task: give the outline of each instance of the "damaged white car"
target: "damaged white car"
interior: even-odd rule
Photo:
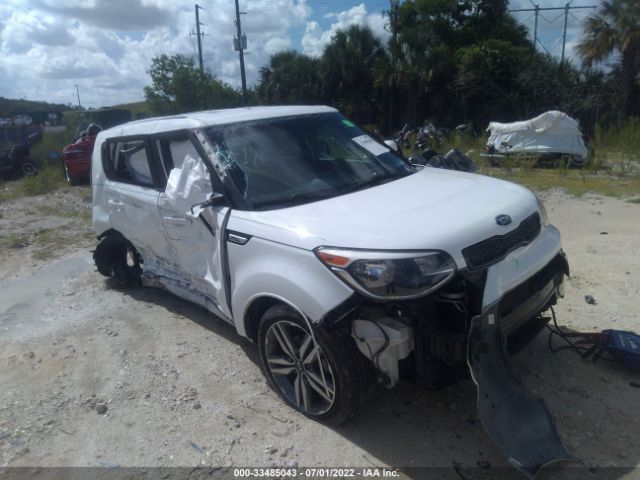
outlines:
[[[93,224],[100,241],[93,255],[99,271],[124,283],[160,287],[200,305],[235,326],[239,334],[257,343],[264,374],[285,402],[311,418],[335,424],[350,417],[372,393],[377,382],[389,388],[405,378],[432,389],[470,374],[478,387],[478,410],[485,429],[514,465],[530,475],[550,461],[571,457],[561,443],[545,404],[522,387],[511,372],[507,356],[538,332],[548,319],[540,315],[558,299],[568,268],[557,229],[548,223],[543,204],[526,188],[485,176],[430,168],[418,171],[397,154],[330,107],[247,107],[131,122],[99,133],[92,158]]]

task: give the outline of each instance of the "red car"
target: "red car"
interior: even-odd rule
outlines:
[[[95,124],[91,124],[83,135],[73,143],[67,146],[63,149],[62,156],[63,165],[66,179],[72,185],[77,185],[89,179],[90,175],[91,156],[93,151],[96,135],[101,131],[101,127]]]

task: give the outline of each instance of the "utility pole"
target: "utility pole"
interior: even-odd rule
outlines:
[[[570,6],[570,2],[566,2],[565,4],[564,11],[564,24],[562,41],[561,64],[564,62],[565,55],[566,41],[567,27],[569,11]]]
[[[400,0],[390,0],[390,26],[392,37],[393,48],[391,54],[392,63],[398,59],[392,58],[399,50],[397,41],[398,27],[398,12]],[[395,118],[395,93],[396,95],[395,83],[391,83],[390,79],[387,79],[387,85],[388,105],[389,109],[387,113],[387,128],[390,133],[393,129]]]
[[[202,47],[201,38],[203,35],[200,30],[201,23],[199,19],[199,10],[203,8],[196,4],[195,5],[196,30],[198,50],[198,54],[199,66],[201,72],[203,72],[203,62]]]
[[[80,100],[78,85],[76,83],[75,85],[77,94],[78,104],[79,107],[82,108]]]
[[[538,38],[537,33],[538,29],[539,11],[539,4],[535,2],[534,6],[535,14],[534,12],[535,17],[534,26],[534,50],[538,49],[537,48],[537,44]]]
[[[530,0],[534,8],[513,9],[508,11],[511,13],[520,12],[534,12],[535,21],[534,26],[534,48],[536,48],[538,43],[544,46],[538,37],[538,19],[541,11],[553,11],[564,10],[564,24],[562,38],[562,43],[561,64],[564,60],[565,56],[567,27],[570,10],[577,9],[593,9],[598,7],[594,5],[574,6],[570,5],[572,0],[567,2],[564,7],[547,7],[541,8],[538,3],[534,3]],[[547,22],[552,23],[548,19]]]
[[[236,20],[237,34],[237,38],[234,39],[234,46],[235,50],[239,52],[240,65],[242,88],[243,104],[247,104],[247,94],[245,70],[244,59],[244,50],[247,46],[247,41],[246,36],[242,35],[240,15],[239,4],[238,0],[235,0]]]

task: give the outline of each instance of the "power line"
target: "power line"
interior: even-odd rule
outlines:
[[[563,7],[540,7],[538,3],[534,3],[530,0],[533,6],[533,8],[512,9],[508,11],[512,13],[521,12],[534,12],[534,34],[533,38],[534,48],[537,48],[538,42],[548,52],[538,37],[538,18],[541,17],[549,23],[553,23],[563,16],[564,16],[564,22],[562,40],[561,63],[564,62],[565,55],[568,17],[571,14],[575,19],[575,16],[569,11],[576,9],[592,9],[597,8],[597,6],[591,5],[571,6],[571,0],[567,1]],[[546,11],[558,11],[563,9],[563,11],[555,20],[550,21],[539,12]]]

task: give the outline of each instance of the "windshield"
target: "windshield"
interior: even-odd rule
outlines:
[[[347,119],[339,113],[325,113],[302,116],[270,119],[211,127],[205,131],[219,162],[224,166],[227,178],[233,185],[247,208],[256,210],[280,208],[337,196],[390,181],[410,174],[414,171],[402,158]]]

